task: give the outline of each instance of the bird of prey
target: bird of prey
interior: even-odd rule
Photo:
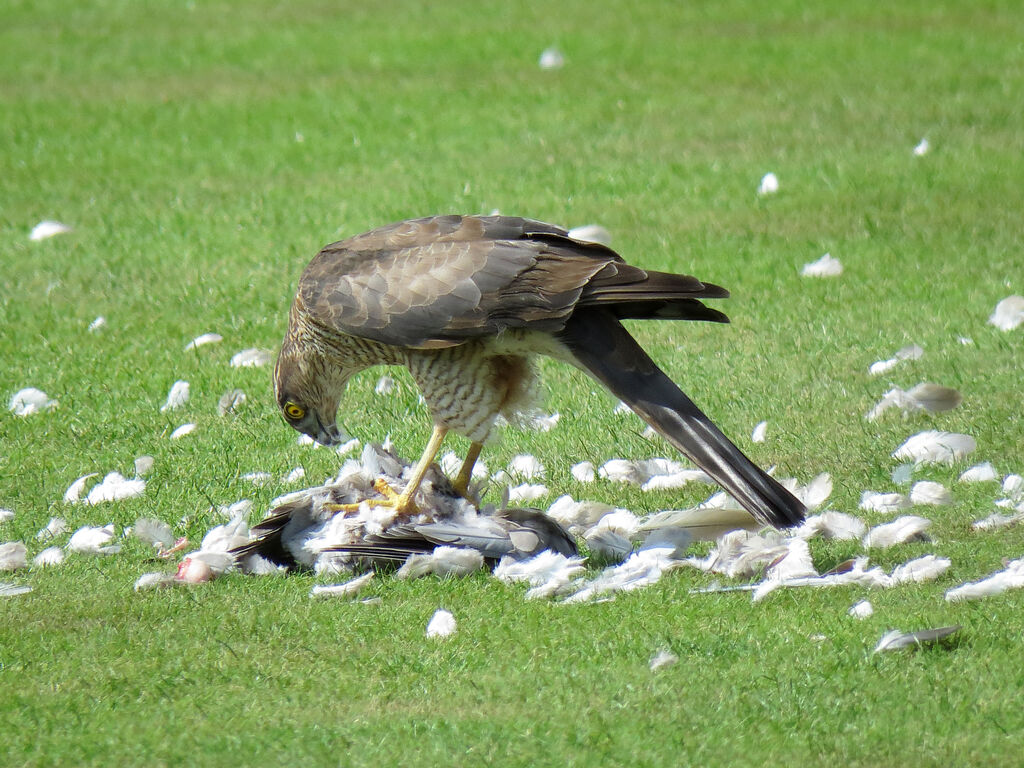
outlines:
[[[385,498],[370,503],[393,505],[399,514],[415,512],[415,495],[449,430],[472,441],[454,486],[465,493],[474,464],[499,415],[513,418],[529,407],[539,387],[532,358],[542,354],[570,363],[592,376],[728,491],[761,523],[779,527],[794,526],[804,519],[804,505],[746,457],[661,370],[620,323],[627,319],[668,319],[728,322],[728,317],[700,300],[728,297],[728,290],[690,276],[639,269],[602,244],[575,240],[563,228],[521,217],[448,215],[402,221],[325,246],[302,273],[274,374],[275,395],[286,422],[324,445],[341,441],[335,417],[346,382],[355,372],[376,365],[402,365],[411,372],[433,417],[433,434],[401,494],[382,483],[376,488]]]

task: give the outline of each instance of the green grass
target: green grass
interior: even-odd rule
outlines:
[[[21,420],[0,412],[0,506],[16,510],[0,536],[40,549],[34,534],[57,514],[73,527],[157,516],[195,538],[212,526],[211,506],[251,497],[261,513],[283,485],[254,489],[241,475],[304,466],[311,482],[335,472],[334,454],[298,447],[273,406],[267,369],[232,369],[226,362],[240,348],[277,346],[297,275],[321,244],[406,216],[493,210],[574,225],[601,222],[629,261],[693,273],[731,288],[731,327],[637,324],[633,330],[680,383],[758,461],[804,479],[829,470],[837,483],[831,506],[854,512],[862,489],[890,489],[891,450],[924,428],[969,432],[1000,472],[1024,471],[1020,393],[1024,332],[1001,333],[985,323],[998,299],[1023,291],[1020,216],[1024,178],[1024,14],[1015,2],[777,3],[279,3],[9,2],[0,16],[0,397],[34,385],[61,401],[55,412]],[[969,521],[990,514],[997,489],[955,485],[956,468],[922,472],[951,486],[958,503],[932,511],[936,543],[904,545],[876,556],[885,568],[932,550],[954,560],[938,583],[871,593],[875,616],[858,623],[845,614],[862,590],[781,591],[755,606],[745,594],[689,595],[708,578],[686,570],[607,604],[570,607],[523,601],[521,591],[487,579],[379,583],[380,606],[309,601],[310,576],[270,580],[232,576],[198,589],[134,594],[133,579],[155,567],[137,541],[107,560],[72,556],[63,567],[4,576],[35,590],[0,602],[0,761],[5,765],[250,765],[260,761],[350,765],[1017,765],[1022,741],[1021,593],[955,606],[942,600],[946,588],[987,575],[1024,551],[1024,530],[971,534]],[[553,364],[543,366],[562,423],[548,434],[510,432],[484,456],[493,470],[527,450],[549,466],[551,489],[649,512],[698,502],[699,491],[642,495],[624,486],[579,486],[567,473],[574,461],[667,454],[582,377]],[[340,418],[365,442],[391,434],[400,453],[413,458],[430,432],[408,377],[394,398],[375,398],[373,371],[354,380]],[[925,379],[962,389],[965,404],[952,413],[866,423],[861,417],[892,383],[907,387]],[[157,458],[143,498],[94,508],[65,506],[61,495],[79,474],[130,470],[141,453]],[[953,644],[872,657],[883,631],[962,623]],[[866,366],[915,341],[926,356],[876,380]],[[798,268],[828,250],[846,266],[839,280],[803,280]],[[459,620],[459,633],[441,644],[424,638],[426,620],[442,604]],[[75,233],[32,244],[27,230],[44,217],[71,223]],[[158,410],[176,378],[191,381],[192,401],[173,415]],[[237,418],[218,417],[216,399],[235,386],[250,396]],[[550,44],[565,52],[565,69],[541,72],[536,58]],[[679,664],[653,675],[647,662],[660,647],[675,651]],[[829,567],[855,550],[815,544],[817,564]],[[781,192],[759,200],[754,190],[765,171],[778,173]],[[186,354],[183,345],[208,330],[225,340]],[[199,424],[195,434],[172,443],[167,434],[185,420]],[[769,441],[751,446],[749,429],[768,418]],[[926,135],[934,149],[918,159],[910,149]],[[85,329],[101,313],[109,324],[100,334]]]

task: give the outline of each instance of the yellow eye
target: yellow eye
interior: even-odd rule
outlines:
[[[305,415],[305,409],[298,405],[292,402],[285,403],[284,412],[289,419],[296,420],[301,420]]]

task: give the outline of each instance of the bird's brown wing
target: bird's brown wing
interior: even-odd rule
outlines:
[[[625,264],[617,254],[603,245],[572,240],[565,229],[535,221],[509,217],[442,216],[396,223],[325,247],[308,266],[300,279],[298,299],[314,321],[333,331],[398,346],[428,348],[451,346],[515,327],[555,333],[561,330],[576,306],[603,305],[618,307],[617,317],[665,317],[722,321],[725,316],[700,304],[696,297],[720,297],[728,292],[690,277],[649,272]]]

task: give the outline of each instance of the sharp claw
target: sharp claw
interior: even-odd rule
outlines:
[[[327,502],[322,505],[324,510],[339,512],[356,512],[364,503],[373,506],[393,507],[398,514],[410,514],[418,511],[412,499],[408,498],[394,490],[383,478],[379,478],[374,481],[373,488],[385,498],[379,499],[367,499],[360,502],[350,503],[339,503]]]

